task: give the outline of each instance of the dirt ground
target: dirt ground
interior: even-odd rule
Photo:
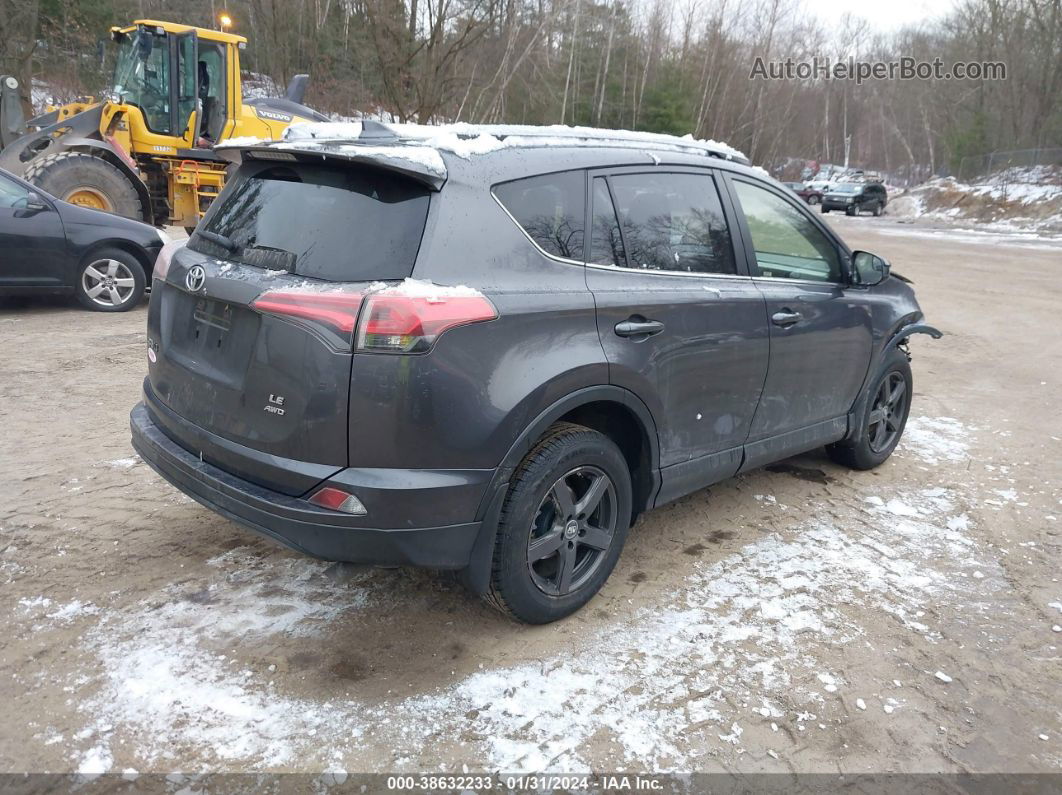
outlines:
[[[52,300],[0,306],[0,674],[0,772],[333,771],[802,771],[807,772],[1062,771],[1062,433],[1057,420],[1062,404],[1062,244],[1025,237],[933,230],[882,219],[830,217],[850,243],[882,254],[915,283],[924,311],[948,336],[914,339],[915,404],[905,443],[887,464],[873,472],[852,474],[816,453],[731,480],[640,518],[606,590],[578,615],[552,626],[531,628],[506,621],[441,574],[321,563],[287,551],[200,507],[164,483],[130,450],[127,420],[145,370],[145,307],[118,317],[92,313]]]

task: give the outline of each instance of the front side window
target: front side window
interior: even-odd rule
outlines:
[[[17,209],[25,207],[28,200],[29,191],[19,184],[0,175],[0,208],[7,209]]]
[[[123,102],[139,107],[143,113],[146,125],[152,132],[171,135],[169,93],[170,63],[167,37],[142,28],[121,38],[115,69],[113,92],[119,96]]]
[[[736,274],[736,268],[731,239],[714,179],[706,174],[678,173],[647,173],[609,177],[609,182],[619,218],[629,267],[638,269],[723,274]]]
[[[251,164],[243,166],[230,190],[228,186],[199,227],[220,239],[194,234],[188,247],[213,256],[272,270],[285,270],[299,275],[331,281],[400,280],[411,275],[426,222],[429,200],[429,189],[395,172],[363,166],[308,165],[274,166]]]
[[[841,273],[837,249],[806,213],[770,191],[747,182],[734,179],[734,185],[749,228],[760,276],[830,282],[841,282]]]
[[[584,252],[585,176],[583,171],[570,171],[522,179],[494,186],[493,193],[525,232],[543,251],[554,256],[582,261]]]

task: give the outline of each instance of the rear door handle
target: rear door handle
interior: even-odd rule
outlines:
[[[635,337],[646,338],[664,331],[664,323],[654,320],[636,319],[632,318],[617,324],[614,329],[616,334],[621,337]]]
[[[788,327],[794,325],[802,319],[802,314],[788,310],[783,310],[773,314],[771,320],[774,325],[782,327]]]

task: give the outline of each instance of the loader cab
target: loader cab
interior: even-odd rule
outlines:
[[[110,100],[128,109],[129,131],[134,151],[162,154],[178,154],[177,150],[206,149],[225,135],[228,122],[238,113],[235,96],[239,90],[238,49],[246,44],[242,37],[205,29],[141,19],[128,28],[112,28],[112,37],[118,46]]]

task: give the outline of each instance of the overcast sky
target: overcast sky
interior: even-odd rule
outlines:
[[[806,0],[808,8],[827,23],[839,20],[844,13],[849,12],[852,16],[865,18],[869,22],[872,29],[884,31],[894,30],[907,24],[915,23],[923,19],[936,19],[946,14],[955,4],[955,0],[874,0],[870,2],[851,3],[841,0]]]

